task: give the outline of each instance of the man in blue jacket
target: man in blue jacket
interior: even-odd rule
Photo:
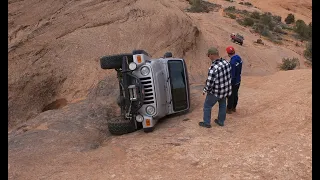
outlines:
[[[227,113],[230,114],[233,112],[236,112],[236,107],[238,103],[238,92],[240,85],[241,81],[242,63],[243,63],[241,58],[239,55],[235,54],[235,51],[233,47],[232,46],[228,46],[226,49],[227,52],[229,57],[232,59],[230,59],[231,71],[231,76],[232,92],[231,96],[228,97],[227,106]]]

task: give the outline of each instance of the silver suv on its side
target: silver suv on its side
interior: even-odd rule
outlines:
[[[171,53],[167,53],[172,56],[165,56],[160,58],[152,59],[150,55],[143,50],[134,50],[132,53],[104,56],[100,58],[100,64],[102,69],[116,69],[119,85],[120,95],[118,98],[118,104],[121,109],[121,116],[106,120],[108,123],[108,128],[111,134],[119,135],[132,132],[143,127],[144,132],[149,132],[153,131],[155,125],[159,119],[171,114],[184,113],[189,111],[190,107],[190,93],[188,75],[186,64],[184,59],[180,58],[173,58]]]

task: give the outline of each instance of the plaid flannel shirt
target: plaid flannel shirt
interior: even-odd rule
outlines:
[[[231,95],[232,91],[231,78],[231,65],[225,59],[221,58],[213,61],[212,64],[209,69],[208,76],[208,77],[206,81],[206,85],[203,90],[204,93],[210,93],[215,95],[216,97],[221,98],[227,97]]]

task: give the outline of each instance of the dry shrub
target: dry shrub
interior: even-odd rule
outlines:
[[[282,64],[280,65],[280,69],[283,70],[292,70],[296,68],[297,66],[298,64],[299,66],[299,59],[297,58],[283,58],[282,60]]]
[[[236,19],[236,15],[235,15],[231,13],[225,13],[232,19]]]
[[[264,44],[263,42],[262,39],[258,38],[260,39],[257,39],[256,43],[261,44],[265,45]]]
[[[306,46],[306,50],[304,51],[304,55],[308,61],[309,60],[311,63],[312,61],[312,41],[309,41]]]
[[[199,13],[203,12],[207,13],[211,11],[218,11],[221,7],[221,5],[216,4],[208,2],[209,1],[197,0],[189,0],[189,2],[191,5],[192,6],[188,9],[187,10],[188,12]]]

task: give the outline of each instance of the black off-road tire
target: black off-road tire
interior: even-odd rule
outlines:
[[[130,133],[136,131],[135,123],[134,121],[124,120],[123,117],[116,117],[111,119],[107,121],[108,127],[108,129],[111,134],[116,135],[120,135]]]
[[[118,69],[122,67],[122,61],[124,56],[127,56],[128,58],[128,63],[133,62],[133,55],[129,53],[127,54],[121,54],[109,56],[104,56],[100,58],[100,64],[102,69]]]
[[[118,96],[117,99],[117,104],[120,108],[122,106],[120,105],[124,103],[124,101],[125,101],[123,96]]]

